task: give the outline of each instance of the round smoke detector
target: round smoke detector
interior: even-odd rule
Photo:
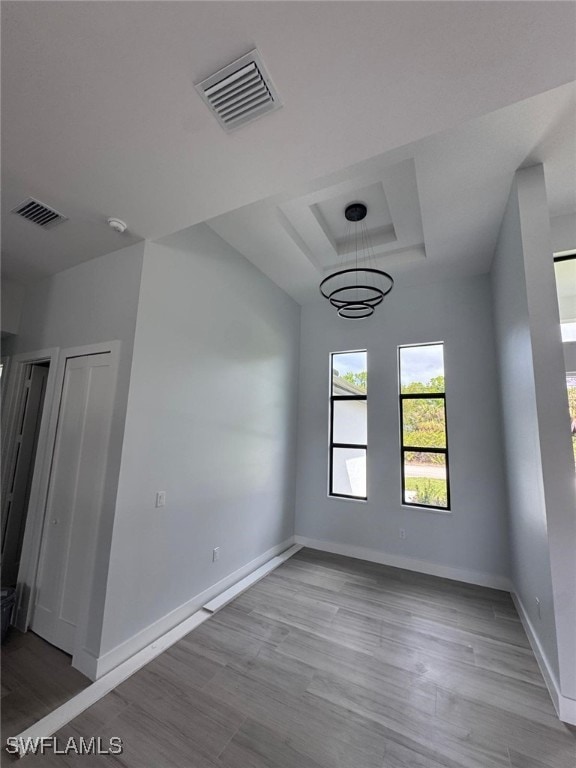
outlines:
[[[122,233],[128,228],[125,222],[117,218],[108,218],[107,222],[110,227],[117,232]]]

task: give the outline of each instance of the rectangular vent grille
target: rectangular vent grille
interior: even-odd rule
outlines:
[[[264,114],[275,110],[282,106],[276,91],[257,51],[254,50],[196,85],[196,89],[226,131],[230,131]]]
[[[12,212],[33,223],[45,229],[51,228],[62,222],[67,220],[67,218],[48,206],[32,198],[28,198],[13,209]]]

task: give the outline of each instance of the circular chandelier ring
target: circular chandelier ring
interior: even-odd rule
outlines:
[[[335,289],[327,298],[330,302],[336,308],[350,304],[367,304],[376,307],[382,302],[385,294],[381,289],[366,285],[355,285],[353,286],[347,286]],[[374,295],[362,298],[357,297],[349,299],[341,298],[337,298],[337,294],[349,291],[357,291],[372,291]]]
[[[364,302],[350,302],[345,306],[338,308],[338,316],[349,319],[361,319],[369,317],[374,313],[374,306],[367,304]]]
[[[359,266],[359,250],[364,251],[368,258],[375,260],[371,247],[367,229],[363,222],[368,212],[367,205],[359,200],[348,204],[344,210],[344,217],[350,224],[354,225],[353,236],[350,241],[355,247],[355,267],[336,271],[324,278],[319,285],[320,293],[337,311],[339,316],[352,319],[359,319],[369,317],[373,314],[375,307],[381,304],[384,298],[393,289],[394,281],[390,274],[380,269]],[[370,282],[383,283],[385,287],[367,284]]]
[[[343,269],[333,273],[322,280],[319,287],[323,297],[330,300],[336,291],[344,289],[349,290],[358,287],[368,287],[381,295],[383,299],[392,289],[394,284],[393,278],[387,273],[381,270],[365,267],[356,269],[354,268]],[[390,284],[385,290],[374,286],[358,286],[354,285],[348,286],[340,286],[329,293],[324,291],[329,288],[329,283],[335,279],[350,273],[359,274],[375,274],[388,280]]]

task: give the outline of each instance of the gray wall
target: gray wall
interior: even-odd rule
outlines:
[[[576,250],[576,212],[555,217],[550,220],[552,247],[554,253],[573,250]]]
[[[485,276],[406,289],[400,280],[371,320],[349,321],[338,318],[327,302],[302,308],[298,484],[296,533],[305,537],[345,545],[354,545],[392,555],[503,578],[508,574],[506,513],[489,278]],[[452,506],[452,514],[401,506],[397,361],[397,345],[444,341]],[[357,349],[368,350],[368,503],[327,498],[329,353]],[[406,540],[399,539],[399,528],[406,529]]]
[[[293,534],[299,323],[299,306],[204,224],[146,246],[109,578],[102,654],[122,643]],[[155,509],[155,493],[166,490],[166,508]],[[212,550],[219,545],[221,560],[212,563]]]
[[[496,331],[498,346],[509,504],[513,584],[533,626],[551,672],[559,683],[563,695],[576,699],[576,661],[574,651],[576,635],[576,503],[564,368],[552,255],[552,243],[542,165],[517,171],[502,225],[492,271]],[[537,608],[536,597],[540,598],[540,613]]]
[[[1,315],[0,328],[3,338],[5,334],[17,334],[19,329],[24,291],[24,287],[19,283],[12,281],[3,279],[1,283]]]
[[[91,651],[99,646],[114,508],[117,488],[132,356],[144,247],[144,242],[89,261],[27,286],[23,299],[19,334],[11,340],[10,354],[38,351],[50,347],[66,348],[116,340],[121,340],[120,357],[113,426],[111,437],[102,522],[96,558],[97,565],[91,598],[90,619],[86,645]]]

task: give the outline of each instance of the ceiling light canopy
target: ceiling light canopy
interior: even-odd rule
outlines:
[[[347,236],[353,245],[355,256],[355,266],[351,268],[341,269],[331,274],[320,283],[320,292],[337,310],[339,316],[350,319],[360,319],[370,317],[387,294],[391,291],[394,284],[393,278],[387,273],[376,268],[374,256],[367,230],[364,223],[367,213],[367,206],[359,201],[347,205],[344,212],[345,218],[349,222]],[[359,265],[359,252],[364,252],[366,265]]]

